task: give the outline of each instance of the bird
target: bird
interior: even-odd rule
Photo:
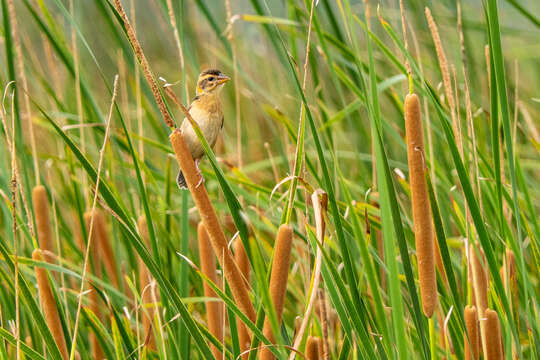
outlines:
[[[199,127],[210,147],[213,148],[223,127],[224,119],[220,94],[223,87],[231,78],[217,69],[209,69],[200,73],[197,81],[196,94],[189,107],[188,112]],[[192,126],[190,121],[185,117],[180,127],[184,138],[194,160],[198,170],[201,175],[201,179],[197,187],[204,181],[199,167],[199,163],[205,153],[203,147]],[[180,168],[177,178],[177,184],[180,189],[187,189],[187,184],[185,178]]]

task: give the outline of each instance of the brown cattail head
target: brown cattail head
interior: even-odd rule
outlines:
[[[198,226],[198,237],[199,253],[202,273],[206,275],[211,281],[217,285],[219,285],[219,281],[216,270],[216,263],[214,254],[210,242],[209,238],[203,223],[201,221]],[[223,331],[223,307],[221,302],[210,301],[206,303],[208,328],[211,334],[215,336],[219,341],[223,343],[224,334]],[[204,296],[209,297],[216,298],[217,296],[213,289],[205,282],[204,285]],[[212,351],[216,359],[222,358],[222,352],[216,347],[212,345]]]
[[[103,212],[99,209],[95,209],[93,213],[94,215],[94,222],[95,226],[94,231],[95,231],[96,239],[99,243],[98,249],[101,254],[107,273],[113,285],[117,288],[119,288],[119,282],[116,265],[115,259],[110,240],[109,234],[107,230],[107,225],[105,216]]]
[[[479,359],[480,343],[480,339],[478,321],[478,314],[475,306],[466,306],[464,312],[466,331],[464,342],[465,346],[464,350],[465,352],[465,360],[475,360]]]
[[[485,355],[486,355],[486,360],[503,360],[503,354],[501,332],[498,316],[496,311],[490,309],[486,309],[483,320],[486,324],[486,347],[487,351]]]
[[[176,154],[177,160],[184,174],[187,184],[205,227],[208,233],[212,247],[224,272],[225,277],[231,289],[232,295],[240,310],[252,321],[256,321],[256,316],[255,309],[249,297],[248,289],[245,284],[240,271],[234,260],[223,231],[219,223],[217,216],[210,200],[204,184],[199,184],[200,176],[197,170],[193,159],[185,141],[182,132],[176,128],[170,136],[170,141]]]
[[[475,301],[480,317],[482,317],[484,312],[488,305],[488,280],[487,273],[484,266],[485,262],[483,251],[478,247],[476,248],[471,244],[469,248],[469,252],[470,262],[472,270],[473,284],[474,289]]]
[[[52,256],[46,253],[54,253],[52,232],[49,211],[49,206],[47,194],[45,187],[41,185],[36,185],[32,191],[32,196],[35,218],[40,249],[46,252],[44,256],[45,261],[49,262],[53,262]]]
[[[404,108],[405,116],[408,161],[410,177],[410,182],[412,205],[415,239],[419,273],[420,291],[422,301],[423,311],[426,316],[431,317],[437,304],[437,290],[435,266],[432,221],[425,177],[424,174],[425,165],[424,146],[420,108],[420,103],[417,94],[410,94],[406,96]]]
[[[306,348],[305,352],[306,358],[308,360],[318,360],[320,359],[319,352],[319,350],[321,346],[319,337],[309,336],[306,343]]]
[[[293,230],[288,224],[283,224],[279,228],[275,243],[269,289],[270,295],[278,321],[281,322],[281,319],[286,292],[292,244],[293,236]],[[267,316],[264,323],[263,333],[269,340],[274,341],[274,337],[271,324]],[[273,356],[267,348],[262,348],[260,359],[263,360],[273,359]]]
[[[154,334],[152,330],[152,325],[155,311],[152,296],[151,286],[152,282],[152,277],[143,261],[139,258],[138,262],[139,272],[139,282],[140,286],[139,290],[141,294],[141,300],[143,309],[142,322],[145,339],[147,339],[147,346],[151,349],[156,351],[156,344]],[[149,246],[149,237],[145,215],[141,215],[138,220],[138,229],[142,239],[146,246]]]
[[[63,331],[57,306],[51,290],[46,270],[37,266],[34,268],[37,282],[39,297],[43,310],[47,324],[53,336],[63,358],[65,360],[69,359],[67,347]],[[32,253],[32,259],[36,261],[43,261],[44,259],[41,250],[37,249]]]
[[[238,238],[235,243],[234,252],[235,260],[245,281],[248,288],[250,287],[250,280],[251,276],[250,271],[250,265],[249,260],[242,242],[240,238]],[[238,334],[240,345],[240,349],[242,353],[249,349],[250,345],[250,340],[249,333],[244,323],[238,323]],[[249,357],[249,353],[247,353],[241,357],[243,360],[247,360]]]

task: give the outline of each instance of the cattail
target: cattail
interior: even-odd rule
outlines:
[[[320,358],[320,341],[319,337],[309,336],[306,343],[305,358],[308,360],[319,360]]]
[[[466,334],[464,343],[465,359],[468,360],[475,360],[479,359],[480,341],[478,325],[478,315],[476,307],[472,306],[466,306],[464,311],[465,323],[467,334]]]
[[[274,250],[269,289],[270,295],[278,323],[281,323],[281,319],[286,292],[293,236],[293,230],[288,224],[282,224],[278,230]],[[268,317],[264,321],[263,334],[272,342],[275,340],[271,324]],[[263,348],[260,355],[260,360],[267,360],[275,358],[267,348]]]
[[[238,238],[235,243],[234,252],[235,260],[242,274],[248,288],[250,283],[250,263],[242,242],[241,239]],[[240,345],[240,349],[242,353],[249,349],[250,345],[250,340],[249,333],[244,323],[238,323],[238,334]],[[249,357],[249,353],[247,353],[242,356],[242,360],[247,360]]]
[[[97,221],[97,226],[95,230],[99,232],[100,236],[100,244],[99,248],[103,256],[103,262],[108,275],[113,285],[118,289],[119,287],[119,281],[115,258],[113,250],[111,244],[109,233],[107,230],[107,226],[106,219],[102,211],[96,210],[96,217],[94,221]]]
[[[51,226],[47,193],[45,187],[41,185],[36,185],[32,191],[32,198],[37,229],[37,233],[39,242],[39,246],[42,251],[45,251],[44,257],[45,261],[52,263],[54,261],[51,253],[54,253],[52,231]]]
[[[486,309],[488,305],[488,280],[487,273],[484,266],[485,259],[482,250],[478,247],[475,251],[475,247],[471,244],[469,248],[469,260],[472,270],[474,301],[477,308],[479,319],[484,318]],[[480,321],[480,329],[481,341],[484,355],[486,352],[487,331],[485,321]]]
[[[138,264],[139,270],[139,279],[142,305],[143,309],[142,322],[145,339],[147,339],[147,345],[151,350],[156,350],[156,344],[154,334],[152,330],[152,326],[155,310],[153,302],[151,289],[152,277],[143,261],[139,258]],[[145,216],[141,215],[138,220],[138,229],[142,239],[146,246],[149,246],[149,238],[147,225]],[[146,308],[151,305],[150,309]]]
[[[170,141],[183,172],[189,189],[193,197],[195,204],[198,209],[205,227],[208,233],[210,241],[229,285],[234,299],[239,308],[251,321],[255,322],[256,315],[254,307],[249,296],[248,289],[243,279],[240,271],[234,260],[223,231],[219,223],[217,216],[210,200],[204,184],[199,184],[200,176],[195,166],[194,161],[183,137],[182,132],[176,128],[170,136]],[[188,112],[186,115],[190,117]]]
[[[96,214],[97,210],[93,212],[89,211],[84,214],[84,220],[86,225],[86,229],[89,234],[91,233],[91,246],[89,250],[91,255],[91,260],[94,275],[99,278],[101,277],[101,265],[99,252],[100,240],[100,232]],[[95,289],[92,289],[89,294],[89,307],[90,309],[98,319],[102,319],[102,310],[99,303],[98,295]],[[97,359],[103,358],[103,351],[95,333],[90,334],[90,340],[92,352],[92,358]],[[90,225],[92,222],[92,231],[90,231]]]
[[[199,253],[202,273],[206,275],[211,281],[217,285],[219,282],[216,270],[216,264],[215,257],[204,225],[201,221],[198,226],[198,235]],[[223,327],[223,307],[221,302],[211,301],[206,303],[207,319],[209,332],[213,335],[222,343],[224,338]],[[209,297],[216,298],[217,296],[213,289],[206,283],[204,283],[204,296]],[[216,359],[222,358],[222,352],[216,347],[212,345],[212,351]]]
[[[406,96],[404,107],[406,131],[408,161],[409,169],[415,239],[419,273],[420,291],[422,301],[423,311],[426,316],[431,317],[437,304],[437,290],[435,266],[432,221],[425,177],[424,175],[425,163],[423,135],[419,100],[417,94],[410,94]]]
[[[48,279],[46,270],[37,266],[34,269],[38,287],[39,298],[41,303],[47,324],[53,336],[63,358],[65,360],[69,358],[65,339],[56,302],[55,301]],[[32,259],[35,261],[42,261],[44,258],[40,249],[36,249],[32,254]]]
[[[503,358],[501,331],[498,316],[496,311],[490,309],[486,309],[483,321],[486,323],[486,343],[487,341],[485,355],[487,360],[502,360]]]
[[[103,212],[97,209],[94,212],[94,222],[95,226],[94,231],[96,235],[96,239],[99,244],[98,249],[102,256],[103,262],[108,275],[111,280],[112,284],[117,288],[119,288],[119,282],[116,265],[114,254],[111,245],[109,234],[107,230],[106,219]]]

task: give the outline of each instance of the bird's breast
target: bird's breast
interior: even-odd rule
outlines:
[[[192,103],[189,113],[193,119],[198,125],[205,138],[211,147],[213,147],[221,129],[223,115],[219,101],[203,101],[199,100]],[[181,127],[184,134],[184,137],[194,159],[198,159],[204,155],[204,150],[190,122],[185,118]]]

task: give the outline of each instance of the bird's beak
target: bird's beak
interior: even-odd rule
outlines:
[[[217,78],[218,85],[219,84],[223,84],[229,81],[231,78],[223,74],[220,74]]]

